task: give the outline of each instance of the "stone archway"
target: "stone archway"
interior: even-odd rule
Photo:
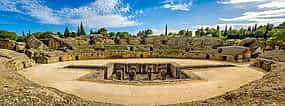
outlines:
[[[23,66],[23,68],[26,68],[26,63],[24,62],[22,62]]]
[[[206,59],[210,59],[210,55],[208,53],[206,56]]]
[[[224,61],[228,60],[227,59],[227,56],[223,56],[222,59]]]
[[[75,60],[79,60],[79,56],[75,56]]]
[[[59,57],[59,62],[62,62],[62,57]]]

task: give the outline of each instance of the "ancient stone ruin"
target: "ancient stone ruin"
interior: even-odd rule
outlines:
[[[92,76],[95,76],[91,79],[100,80],[114,80],[121,81],[119,80],[136,81],[145,81],[162,80],[160,81],[167,80],[177,80],[190,79],[192,75],[189,75],[181,70],[180,66],[178,64],[174,63],[108,63],[107,65],[103,66],[89,66],[73,65],[65,67],[66,68],[82,68],[95,69],[98,71],[97,73]]]

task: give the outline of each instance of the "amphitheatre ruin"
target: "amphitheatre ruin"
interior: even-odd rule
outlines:
[[[160,36],[117,38],[103,36],[99,34],[66,38],[60,38],[55,35],[47,34],[40,38],[37,38],[32,36],[27,38],[24,43],[10,40],[1,40],[0,58],[1,66],[0,104],[18,104],[49,105],[53,104],[62,105],[255,105],[279,105],[284,104],[285,83],[284,76],[284,68],[282,65],[285,60],[285,42],[268,42],[258,38],[249,38],[243,39],[239,42],[234,42],[222,40],[214,37],[178,37]]]

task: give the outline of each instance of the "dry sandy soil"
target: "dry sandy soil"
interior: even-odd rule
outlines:
[[[186,72],[191,72],[197,75],[203,79],[198,81],[191,81],[184,83],[178,83],[174,85],[164,85],[142,86],[127,85],[107,84],[90,82],[78,81],[77,79],[82,76],[89,73],[90,70],[67,69],[63,69],[64,66],[71,65],[101,65],[105,64],[109,62],[175,62],[182,65],[211,65],[228,64],[228,63],[216,61],[199,60],[183,59],[128,59],[114,60],[109,59],[105,60],[74,61],[51,64],[40,64],[35,66],[31,68],[26,69],[20,73],[29,79],[35,82],[45,86],[56,88],[60,90],[83,98],[89,100],[94,100],[100,102],[114,103],[118,104],[137,105],[159,105],[180,103],[185,102],[189,102],[199,100],[204,100],[212,97],[221,95],[225,93],[238,88],[243,85],[247,84],[252,81],[262,78],[265,74],[254,69],[247,66],[249,65],[237,65],[237,67],[215,68],[188,70]]]

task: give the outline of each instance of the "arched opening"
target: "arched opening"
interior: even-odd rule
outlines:
[[[150,51],[153,51],[153,47],[150,47]]]
[[[75,56],[75,60],[79,60],[79,56]]]
[[[131,50],[129,51],[134,51],[134,47],[131,46],[129,49]]]
[[[218,53],[222,53],[223,50],[222,49],[218,49]]]
[[[234,59],[236,61],[238,61],[238,56],[235,56]]]
[[[23,66],[23,68],[26,68],[26,66],[25,62],[22,62]]]
[[[167,41],[166,40],[162,40],[162,44],[165,45],[167,44]]]
[[[59,62],[62,62],[62,57],[59,57]]]
[[[206,56],[206,59],[210,59],[210,55],[208,53]]]
[[[142,55],[141,53],[140,58],[144,58],[143,53]]]
[[[225,61],[227,60],[227,56],[224,56],[222,57],[224,62]]]

